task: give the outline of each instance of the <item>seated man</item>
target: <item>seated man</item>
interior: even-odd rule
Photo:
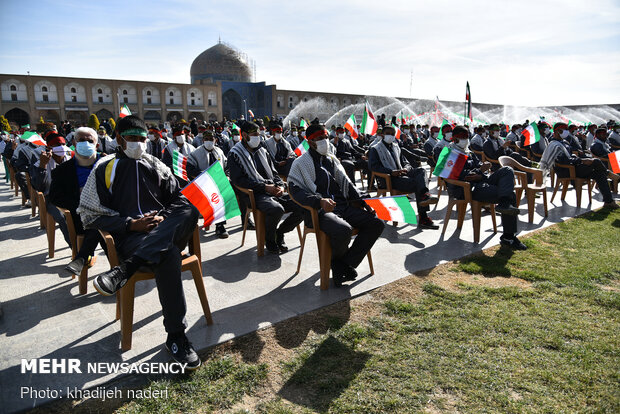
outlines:
[[[10,162],[15,170],[15,178],[20,188],[24,195],[26,200],[30,200],[30,194],[26,178],[26,173],[29,173],[30,168],[40,157],[41,153],[45,150],[45,146],[40,145],[36,145],[21,138],[20,137],[20,142],[13,154]]]
[[[86,264],[92,262],[97,244],[101,242],[103,248],[104,245],[100,235],[96,230],[84,228],[83,223],[77,212],[81,192],[95,164],[99,157],[96,151],[98,136],[92,128],[80,127],[74,132],[75,156],[54,168],[51,173],[51,181],[49,195],[49,201],[52,205],[70,210],[77,235],[84,235],[84,240],[75,258],[69,264],[59,271],[59,276],[64,277],[79,275]]]
[[[439,127],[435,126],[432,126],[430,130],[430,135],[429,137],[424,144],[423,148],[429,160],[434,160],[433,155],[433,150],[438,141],[437,139],[439,134]]]
[[[432,156],[436,163],[438,159],[440,154],[444,147],[451,143],[452,131],[452,127],[450,124],[446,124],[441,127],[441,132],[442,138],[437,140],[437,142],[433,148]]]
[[[293,150],[297,148],[301,142],[299,137],[297,128],[294,124],[290,129],[289,134],[286,138],[287,141],[290,145]]]
[[[585,158],[579,157],[571,154],[570,147],[564,140],[568,136],[567,123],[560,122],[555,124],[553,138],[543,153],[540,163],[540,168],[547,173],[553,168],[555,164],[574,165],[576,176],[580,178],[587,178],[595,180],[603,197],[604,207],[612,209],[618,208],[618,205],[614,202],[607,178],[618,179],[618,175],[609,172],[603,162],[599,159]],[[570,176],[568,169],[559,167],[556,165],[554,170],[559,177],[563,178]]]
[[[267,251],[275,254],[284,253],[289,250],[284,241],[284,234],[294,229],[303,220],[302,209],[292,201],[285,191],[285,186],[274,167],[266,149],[261,146],[261,138],[259,134],[259,128],[256,123],[244,121],[241,125],[242,141],[236,144],[229,153],[228,162],[231,184],[244,188],[252,189],[257,207],[261,211],[265,213],[265,235]],[[238,195],[244,205],[250,205],[249,198],[243,193]],[[291,213],[278,227],[279,221],[286,212]]]
[[[190,154],[187,159],[187,174],[190,181],[194,179],[215,162],[219,162],[225,171],[227,167],[227,160],[222,150],[215,145],[216,143],[213,131],[205,129],[201,138],[203,140],[203,144]],[[215,233],[217,237],[224,239],[230,237],[225,227],[226,221],[222,222],[216,223]]]
[[[394,137],[395,130],[391,125],[384,127],[385,136],[381,141],[372,146],[369,152],[369,162],[370,170],[385,174],[391,175],[392,187],[396,190],[408,193],[415,193],[420,219],[418,226],[423,229],[439,229],[428,216],[429,204],[437,204],[437,197],[431,196],[428,187],[426,186],[425,171],[423,167],[415,168],[411,167],[401,153],[399,146],[394,143],[395,135]],[[377,179],[380,188],[385,188],[386,182],[382,179]]]
[[[97,151],[101,153],[105,156],[106,155],[114,153],[116,149],[117,145],[116,141],[112,138],[108,136],[107,131],[104,126],[100,126],[98,130],[98,140]]]
[[[608,138],[608,142],[610,146],[613,151],[620,150],[620,125],[616,123],[615,123],[610,126],[611,130],[611,131]]]
[[[346,174],[336,157],[328,153],[328,132],[323,125],[312,125],[306,130],[310,149],[295,161],[289,175],[290,190],[294,198],[301,203],[319,210],[320,229],[329,236],[332,253],[332,270],[335,287],[340,287],[343,281],[354,280],[357,276],[356,269],[383,231],[384,224],[360,199],[360,195]],[[353,228],[360,231],[349,248]],[[310,212],[306,212],[306,224],[311,227]]]
[[[182,252],[196,227],[199,213],[180,192],[179,185],[169,168],[158,159],[146,153],[147,127],[138,116],[130,115],[118,120],[116,130],[116,137],[119,147],[117,153],[101,160],[93,170],[82,192],[78,211],[86,227],[108,231],[113,236],[118,253],[124,260],[121,265],[97,276],[94,282],[95,289],[102,295],[110,296],[123,287],[129,278],[142,266],[153,269],[162,310],[164,327],[168,335],[165,345],[176,362],[187,364],[187,370],[197,369],[202,363],[185,335],[186,325],[185,321],[186,307],[181,276]]]
[[[470,144],[470,149],[476,151],[483,151],[484,140],[483,136],[485,133],[485,129],[481,126],[474,129],[475,134],[474,135],[471,139]]]
[[[190,131],[188,131],[179,128],[173,132],[174,140],[167,145],[162,156],[162,160],[167,167],[172,169],[172,163],[173,153],[175,150],[180,152],[182,155],[187,156],[192,153],[195,149],[191,144],[187,142],[186,133]]]
[[[168,144],[168,140],[163,136],[161,131],[156,127],[151,127],[148,131],[147,135],[148,139],[147,146],[147,153],[161,160],[163,157],[165,148]]]
[[[287,177],[290,169],[290,168],[296,156],[288,142],[282,136],[282,127],[277,122],[271,121],[270,126],[270,130],[273,135],[272,137],[265,140],[264,144],[278,173]]]
[[[344,132],[344,128],[338,126],[336,129],[336,134],[333,140],[333,144],[336,150],[336,156],[339,160],[351,182],[355,184],[355,170],[359,168],[367,175],[368,185],[370,185],[370,176],[367,158],[364,154],[364,150],[345,138]]]
[[[486,157],[491,160],[496,161],[498,160],[500,156],[509,156],[524,166],[531,167],[531,161],[522,155],[510,149],[510,145],[514,142],[507,139],[502,142],[498,136],[499,126],[495,124],[489,126],[491,134],[489,138],[485,142],[483,146],[483,150]],[[500,164],[492,163],[492,171],[496,171],[500,168]],[[509,133],[509,136],[517,135],[515,134],[518,129]]]
[[[602,158],[608,158],[609,153],[612,152],[610,147],[607,142],[608,138],[607,130],[604,128],[598,128],[595,132],[595,138],[590,148],[590,152],[597,157]]]
[[[528,248],[516,236],[519,209],[515,206],[516,196],[514,190],[514,172],[511,167],[501,167],[488,176],[486,172],[492,167],[489,162],[482,163],[476,154],[472,153],[468,150],[469,142],[467,129],[461,126],[454,127],[452,138],[453,142],[450,147],[466,153],[468,158],[458,180],[472,182],[472,198],[480,202],[497,203],[496,211],[500,213],[502,217],[503,234],[500,239],[500,244],[517,250],[524,250]],[[447,188],[450,196],[459,199],[463,199],[463,189],[458,186],[447,184]]]

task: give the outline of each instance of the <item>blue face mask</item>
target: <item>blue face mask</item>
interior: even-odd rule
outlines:
[[[83,142],[78,142],[75,147],[76,148],[76,152],[81,156],[87,158],[89,158],[95,154],[96,149],[95,145],[91,143],[86,141],[81,141]]]

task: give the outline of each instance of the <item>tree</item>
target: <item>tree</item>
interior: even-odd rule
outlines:
[[[40,116],[39,122],[40,124],[44,124],[45,122],[42,116]]]
[[[0,130],[9,132],[12,130],[8,121],[5,117],[4,115],[0,115]]]
[[[96,131],[99,129],[100,123],[96,114],[91,114],[88,121],[88,127],[92,128]]]
[[[116,126],[115,120],[113,118],[109,118],[109,120],[108,121],[113,131],[115,130]]]

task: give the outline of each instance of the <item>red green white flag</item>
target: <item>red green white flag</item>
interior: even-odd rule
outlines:
[[[405,196],[396,196],[394,197],[388,197],[364,199],[364,200],[376,213],[378,218],[385,221],[404,222],[411,224],[417,224],[416,214],[407,197]]]
[[[220,163],[216,162],[209,167],[187,186],[180,191],[200,212],[204,218],[204,222],[205,226],[223,221],[241,215],[234,191]]]
[[[23,140],[29,142],[35,145],[43,146],[47,145],[45,140],[38,134],[35,132],[29,131],[22,133],[21,138]]]
[[[359,135],[356,128],[356,120],[354,114],[352,114],[347,121],[344,126],[349,132],[351,136],[353,139],[357,139]]]
[[[123,118],[132,114],[129,108],[126,104],[125,104],[121,106],[119,116],[121,118]]]
[[[361,126],[361,133],[369,135],[375,135],[378,129],[378,125],[372,112],[370,106],[368,102],[366,102],[362,121]]]
[[[400,139],[401,135],[401,131],[400,128],[396,125],[392,124],[392,126],[395,130],[395,139],[401,140]]]
[[[254,118],[255,117],[253,112],[252,111],[248,109],[248,112],[250,116],[250,118]]]
[[[309,145],[307,140],[305,138],[294,151],[295,153],[298,157],[302,155],[309,150]]]
[[[522,132],[522,134],[525,138],[524,146],[528,146],[536,142],[539,142],[541,137],[537,126],[536,123],[533,122],[527,126]]]
[[[305,119],[301,119],[299,125],[299,126],[303,128],[307,128],[308,126],[307,121],[306,123]]]
[[[177,176],[187,181],[189,180],[187,174],[187,158],[177,150],[173,150],[172,165],[173,169],[173,173]]]
[[[616,174],[620,174],[620,150],[616,150],[618,151],[612,152],[608,155],[609,162],[611,166],[612,171]]]
[[[445,119],[443,119],[443,121],[440,127],[439,133],[437,139],[439,141],[441,141],[443,138],[443,134],[442,129],[443,131],[443,126],[447,125],[451,125],[450,122]]]
[[[232,125],[232,130],[236,130],[240,133],[238,134],[241,135],[241,131],[239,127],[234,123]],[[230,139],[232,139],[232,135],[231,133]]]
[[[458,179],[462,171],[468,157],[467,155],[450,147],[446,146],[442,150],[438,158],[437,164],[433,172],[433,175],[444,178],[453,179]]]

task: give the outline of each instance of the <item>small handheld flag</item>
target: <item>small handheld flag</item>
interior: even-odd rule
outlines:
[[[35,145],[42,146],[47,146],[46,142],[40,135],[35,132],[30,131],[26,131],[21,137],[21,139],[25,141],[29,142]]]
[[[442,149],[442,150],[438,158],[437,164],[433,172],[433,175],[444,178],[454,179],[458,179],[462,171],[468,157],[467,155],[447,146]]]
[[[620,174],[620,150],[616,150],[618,151],[613,152],[608,155],[609,162],[611,166],[612,171],[616,174]]]
[[[467,111],[467,115],[465,115],[469,118],[470,122],[473,122],[472,107],[471,97],[470,92],[470,87],[468,82],[467,80],[466,87],[466,93]]]
[[[177,176],[187,181],[189,180],[187,174],[187,157],[186,157],[178,151],[174,149],[172,159],[173,173]]]
[[[411,224],[417,224],[416,214],[409,201],[406,196],[396,196],[394,197],[388,197],[364,199],[364,200],[376,213],[378,218],[385,221],[404,222]]]
[[[132,114],[129,108],[126,104],[123,104],[120,109],[119,116],[121,118],[123,118]]]
[[[378,125],[368,102],[366,102],[362,121],[361,126],[361,133],[369,135],[375,135],[378,129]]]
[[[531,145],[536,142],[539,142],[541,137],[537,126],[535,122],[533,122],[525,128],[522,132],[522,134],[525,138],[524,146],[528,146]]]
[[[250,118],[254,118],[255,117],[253,112],[249,109],[248,108],[248,112],[250,116]]]
[[[309,150],[309,145],[307,140],[305,139],[303,140],[302,140],[298,147],[294,150],[295,153],[298,157],[302,155]]]
[[[359,135],[357,131],[356,124],[356,120],[354,114],[352,114],[347,121],[344,126],[349,132],[351,136],[351,138],[356,139],[357,139]]]

